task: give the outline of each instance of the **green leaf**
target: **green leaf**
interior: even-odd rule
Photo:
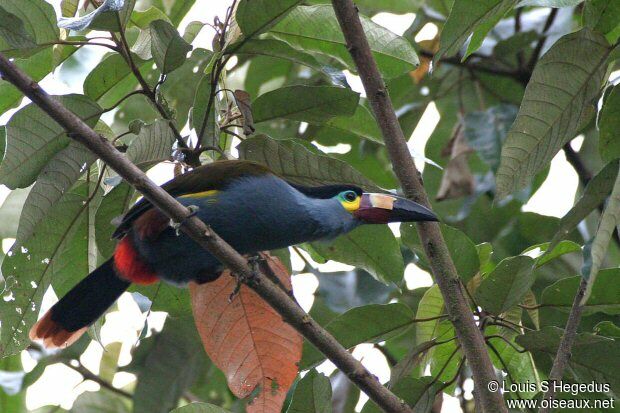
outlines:
[[[387,286],[379,282],[364,270],[360,269],[356,269],[353,271],[322,273],[318,272],[314,274],[318,279],[319,283],[319,287],[315,294],[316,297],[320,296],[322,300],[329,308],[337,313],[341,313],[357,306],[369,304],[382,304],[388,301],[391,294],[395,291],[395,287],[391,285]],[[317,257],[318,253],[310,251],[313,247],[308,248],[308,244],[303,246],[311,255],[313,259]],[[318,259],[322,262],[322,256]]]
[[[170,413],[230,413],[229,410],[226,410],[218,406],[206,403],[192,403],[185,406],[172,410]]]
[[[58,63],[63,61],[71,55],[77,48],[74,46],[64,46],[54,48],[47,48],[25,59],[17,58],[12,62],[31,77],[34,81],[40,81],[53,70],[55,66],[54,61],[54,50],[62,52]],[[23,98],[23,94],[8,81],[0,81],[0,113],[4,113],[8,109],[18,106],[20,102]]]
[[[529,382],[534,382],[540,385],[540,382],[532,356],[529,352],[520,352],[515,349],[516,345],[514,343],[517,335],[514,331],[507,328],[495,326],[488,326],[485,330],[485,336],[496,336],[491,338],[487,339],[487,347],[489,347],[489,354],[496,368],[511,373],[506,379],[515,384]],[[537,391],[528,391],[525,389],[519,391],[517,397],[530,399],[536,395]],[[520,317],[514,321],[518,324],[520,321]],[[497,337],[503,335],[504,339]],[[520,315],[521,309],[517,308]],[[512,345],[503,340],[508,340]],[[492,347],[495,351],[491,350]]]
[[[332,413],[332,391],[330,381],[328,377],[312,369],[298,383],[295,388],[290,405],[285,413]]]
[[[30,239],[23,241],[21,246],[12,249],[2,263],[2,273],[8,282],[4,300],[0,300],[0,320],[2,324],[2,332],[0,336],[0,356],[14,354],[26,347],[29,342],[28,329],[36,320],[40,303],[55,274],[62,274],[64,279],[78,279],[88,272],[88,245],[86,218],[87,206],[85,202],[89,194],[87,184],[81,184],[65,193],[48,214],[47,218],[38,225],[37,230]]]
[[[211,93],[211,73],[205,73],[202,77],[197,86],[193,103],[191,119],[191,127],[195,130],[197,135],[201,132],[203,123],[206,115],[208,118],[203,133],[201,141],[203,145],[216,145],[219,138],[219,129],[216,120],[216,99],[214,98],[207,116],[206,112]]]
[[[475,33],[471,41],[464,58],[479,48],[486,35],[504,15],[515,5],[518,0],[455,0],[447,20],[442,30],[441,35],[440,48],[434,59],[437,62],[444,55],[450,56],[456,54],[471,34]]]
[[[535,68],[526,90],[520,110],[502,149],[501,163],[497,175],[497,199],[502,199],[513,191],[524,187],[531,178],[545,167],[563,145],[575,136],[582,122],[591,116],[592,103],[599,93],[606,69],[606,63],[609,50],[606,40],[600,35],[586,28],[560,38],[539,61]]]
[[[482,276],[492,271],[495,266],[492,260],[493,250],[493,246],[489,243],[485,242],[477,245],[476,246],[480,263],[480,269],[479,271]]]
[[[500,164],[501,148],[510,127],[514,121],[518,110],[514,105],[501,104],[490,108],[484,111],[477,111],[467,113],[464,119],[464,135],[469,146],[475,149],[481,159],[495,172]]]
[[[7,146],[4,160],[0,166],[0,182],[13,189],[17,187],[26,187],[33,183],[41,171],[53,156],[69,145],[70,139],[66,136],[65,129],[54,121],[54,120],[35,104],[29,104],[13,115],[7,125]],[[63,105],[85,121],[94,126],[101,112],[101,108],[88,97],[81,95],[63,95],[55,98]]]
[[[127,150],[126,155],[133,163],[143,169],[147,169],[151,166],[162,161],[170,159],[172,151],[172,146],[175,141],[175,137],[169,125],[169,121],[165,120],[158,120],[153,123],[141,127],[139,135],[132,141]]]
[[[116,13],[122,9],[124,5],[124,0],[105,0],[102,4],[93,11],[82,16],[76,17],[67,17],[69,18],[62,17],[59,19],[58,26],[70,30],[79,31],[87,29],[91,24],[95,28],[93,23],[98,17],[101,18],[103,14],[108,14],[103,18],[106,20],[110,20],[114,21],[114,17],[116,17]],[[118,28],[118,24],[116,24],[114,28]]]
[[[522,252],[523,255],[528,252],[539,248],[544,254],[536,258],[536,262],[535,263],[536,267],[540,267],[557,258],[563,255],[575,252],[581,252],[581,246],[573,241],[567,240],[562,240],[551,248],[551,243],[546,243],[536,244],[531,246]]]
[[[571,350],[571,356],[568,363],[570,370],[580,382],[585,383],[593,381],[599,383],[609,383],[612,392],[616,397],[620,392],[620,370],[617,363],[620,358],[620,342],[604,337],[585,333],[578,334]],[[564,333],[562,329],[555,327],[544,327],[543,329],[529,332],[516,338],[517,343],[529,350],[535,352],[541,352],[555,358],[559,344]]]
[[[26,406],[26,393],[24,387],[25,372],[23,370],[20,355],[15,355],[0,360],[0,408],[2,412],[23,412],[27,411]]]
[[[553,247],[561,240],[567,236],[574,228],[596,208],[603,203],[612,190],[618,174],[619,166],[619,162],[616,160],[608,164],[594,177],[587,184],[580,199],[575,204],[571,210],[562,217],[560,221],[559,227],[550,244]]]
[[[150,30],[140,30],[138,37],[133,45],[130,50],[133,53],[143,60],[150,60],[153,58],[152,53],[152,41],[151,34]]]
[[[339,116],[329,120],[326,122],[322,133],[332,132],[341,135],[347,133],[351,133],[356,135],[360,138],[367,139],[379,143],[383,143],[383,139],[382,134],[372,113],[361,102],[357,107],[354,114],[350,116]]]
[[[620,86],[614,86],[605,100],[600,114],[599,123],[599,152],[603,160],[607,162],[615,159],[620,158],[620,139],[618,139],[618,132],[620,129]]]
[[[443,340],[451,337],[439,337],[439,325],[441,318],[445,313],[444,301],[438,286],[435,284],[428,289],[418,304],[418,308],[416,314],[416,319],[421,320],[426,319],[430,320],[416,323],[416,342],[418,346],[436,339]]]
[[[329,332],[346,348],[350,348],[358,344],[366,342],[377,342],[385,340],[401,333],[413,323],[413,314],[410,308],[401,303],[394,303],[382,305],[374,304],[354,308],[333,319],[324,327]],[[324,355],[313,346],[305,342],[302,360],[300,364],[300,369],[308,369],[325,359]]]
[[[437,284],[435,284],[427,290],[418,304],[416,319],[419,320],[427,319],[429,321],[417,321],[415,329],[416,345],[420,348],[430,347],[425,352],[420,369],[423,371],[430,365],[431,373],[440,380],[450,381],[456,373],[461,356],[456,346],[454,329],[450,322],[444,319],[445,311],[444,301]]]
[[[183,39],[188,43],[191,44],[205,26],[205,23],[203,23],[199,21],[191,21],[187,26],[185,30],[183,35]]]
[[[531,308],[526,310],[530,318],[536,329],[540,329],[540,318],[539,314],[538,303],[535,294],[530,290],[525,296],[522,302],[524,306],[530,307]]]
[[[440,226],[444,240],[451,255],[459,276],[466,284],[480,269],[480,259],[475,245],[465,233],[455,228],[442,224]],[[416,254],[420,260],[420,264],[426,268],[431,268],[428,262],[420,240],[414,223],[403,223],[401,226],[401,241]]]
[[[280,118],[319,123],[336,116],[352,116],[355,112],[359,98],[359,94],[352,91],[351,89],[331,86],[307,86],[298,85],[289,86],[274,90],[261,95],[252,102],[252,110],[254,122],[258,123]]]
[[[168,319],[162,332],[151,338],[154,342],[146,349],[148,353],[136,357],[140,364],[131,366],[133,372],[137,374],[137,385],[133,396],[134,406],[133,413],[167,413],[177,405],[180,398],[183,394],[196,379],[201,372],[205,365],[206,357],[191,317],[179,319]]]
[[[285,41],[297,49],[312,53],[318,53],[334,57],[354,71],[356,70],[351,58],[346,48],[346,43],[331,5],[317,5],[315,6],[298,6],[285,18],[272,28],[270,32],[280,39]],[[419,61],[414,49],[408,41],[373,22],[365,16],[360,16],[361,21],[374,57],[383,76],[387,78],[392,78],[412,70],[418,65]]]
[[[276,141],[264,135],[259,135],[245,140],[239,144],[238,149],[240,158],[254,161],[268,166],[276,173],[290,182],[301,185],[313,186],[334,184],[357,185],[368,191],[375,192],[382,190],[357,171],[344,162],[319,153],[310,151],[295,141],[291,140],[285,141]]]
[[[606,206],[600,219],[600,222],[590,248],[585,248],[584,252],[585,256],[582,271],[582,275],[587,281],[587,287],[584,295],[581,301],[582,305],[586,303],[591,293],[599,271],[605,259],[607,251],[612,234],[620,223],[620,172],[617,177],[612,191]]]
[[[127,182],[122,182],[111,190],[104,196],[96,213],[95,220],[95,230],[97,247],[101,255],[106,258],[112,256],[116,243],[111,237],[117,227],[112,223],[114,219],[123,215],[129,208],[135,191]]]
[[[384,225],[368,225],[358,227],[351,232],[340,236],[333,241],[312,243],[314,250],[325,259],[338,261],[364,269],[379,281],[387,285],[391,283],[399,285],[404,275],[404,265],[398,242],[389,228]]]
[[[443,383],[434,379],[433,377],[427,376],[419,378],[406,377],[395,384],[391,389],[392,391],[412,408],[415,413],[430,413],[433,407],[436,394],[441,391],[443,387]],[[364,406],[361,413],[379,413],[384,412],[370,399]]]
[[[80,0],[61,0],[60,9],[61,7],[61,15],[64,17],[72,17],[76,14],[79,7],[79,4]]]
[[[7,12],[4,8],[0,6],[0,35],[7,43],[12,48],[19,49],[36,47],[36,43],[30,34],[26,30],[24,26],[24,22],[12,13]]]
[[[30,238],[38,226],[47,216],[57,202],[62,198],[64,193],[71,188],[97,158],[92,152],[79,142],[72,141],[67,147],[56,154],[41,171],[26,200],[21,215],[18,228],[16,245]],[[91,120],[91,126],[95,126]],[[92,120],[96,122],[96,117]]]
[[[112,7],[108,7],[104,10],[101,10],[103,6],[99,7],[95,12],[100,11],[95,16],[90,18],[91,22],[85,22],[91,30],[113,31],[117,32],[120,30],[119,21],[123,28],[127,27],[130,18],[136,2],[136,0],[123,0],[121,5],[121,0],[106,0],[104,5],[108,4]],[[85,18],[90,15],[85,15],[80,18]]]
[[[145,11],[141,11],[133,10],[131,17],[131,23],[141,29],[137,38],[131,49],[131,51],[144,60],[148,60],[152,59],[152,39],[150,27],[150,23],[157,20],[162,20],[170,22],[168,16],[158,8],[152,6]]]
[[[594,326],[593,330],[597,335],[601,335],[612,338],[616,339],[620,338],[620,327],[616,326],[613,322],[609,321],[603,321]]]
[[[56,16],[52,5],[42,0],[2,0],[1,5],[2,13],[0,13],[0,36],[0,52],[5,53],[12,50],[24,48],[32,48],[37,45],[50,45],[59,38],[59,30],[56,24]],[[9,23],[13,24],[13,27],[7,27]],[[11,32],[7,38],[7,30]]]
[[[214,53],[205,49],[197,48],[192,52],[191,57],[187,59],[183,65],[168,75],[165,82],[159,89],[163,95],[168,106],[174,110],[176,123],[178,125],[185,125],[188,119],[188,113],[194,102],[195,95],[199,92],[198,87],[204,75],[204,69],[209,63]]]
[[[269,56],[288,60],[314,69],[328,74],[333,70],[316,60],[312,55],[307,53],[302,50],[295,49],[285,42],[274,39],[266,38],[268,39],[253,39],[247,41],[235,51],[235,55],[264,56]]]
[[[152,6],[146,10],[142,11],[138,10],[133,10],[131,14],[130,22],[134,25],[141,29],[147,29],[151,23],[157,20],[162,20],[170,23],[170,20],[167,15],[163,11],[156,7]]]
[[[525,256],[517,256],[505,259],[500,262],[494,270],[485,277],[476,292],[476,299],[479,305],[489,312],[498,315],[510,309],[514,306],[520,303],[531,287],[535,280],[535,276],[533,271],[534,261],[532,258]]]
[[[591,28],[605,34],[608,41],[612,44],[616,43],[616,42],[620,36],[620,3],[613,0],[589,0],[585,2],[583,13],[583,25]]]
[[[30,188],[25,189],[16,189],[11,191],[0,207],[0,221],[4,224],[0,226],[0,239],[9,238],[15,238],[22,209],[28,195]]]
[[[300,0],[240,0],[235,13],[235,19],[245,39],[252,38],[259,34],[268,30],[284,17],[296,6],[302,1]]]
[[[111,382],[118,369],[118,363],[121,350],[122,346],[122,342],[112,342],[105,346],[103,350],[103,354],[100,360],[99,375],[102,379]]]
[[[354,3],[367,15],[383,12],[398,14],[415,13],[419,8],[425,4],[425,0],[359,0]]]
[[[174,26],[164,20],[157,20],[150,23],[151,43],[151,51],[155,62],[162,74],[167,74],[178,68],[185,62],[188,52],[192,50],[192,46],[185,41],[179,34]]]
[[[585,0],[521,0],[517,5],[517,7],[533,6],[544,7],[551,7],[555,8],[570,7],[575,6],[583,2]]]
[[[120,54],[115,53],[104,58],[92,71],[88,73],[83,85],[84,93],[95,101],[101,101],[101,104],[107,107],[112,105],[121,99],[126,93],[126,88],[118,87],[120,83],[126,80],[132,74],[131,70],[123,58]],[[109,91],[113,91],[107,97],[106,95]],[[105,95],[106,99],[102,99]]]
[[[604,269],[600,271],[596,280],[592,287],[592,291],[590,297],[584,307],[584,313],[589,314],[596,312],[601,312],[614,315],[620,314],[620,283],[617,282],[620,275],[620,269],[614,268],[612,269]],[[582,277],[577,276],[560,279],[544,289],[541,298],[541,304],[560,308],[568,311],[572,306],[573,301]]]
[[[129,413],[129,410],[126,406],[123,399],[119,396],[107,390],[103,389],[95,392],[84,392],[77,398],[70,412],[71,413]]]

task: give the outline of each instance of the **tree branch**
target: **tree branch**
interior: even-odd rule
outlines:
[[[530,74],[519,70],[506,69],[494,66],[486,66],[479,64],[472,63],[469,58],[463,61],[459,55],[454,57],[442,57],[439,62],[451,65],[466,68],[470,70],[488,73],[493,75],[512,78],[526,85]],[[424,50],[418,50],[418,55],[433,59],[435,54]],[[480,58],[484,56],[476,55]],[[477,56],[471,55],[475,58]]]
[[[578,327],[584,307],[581,302],[587,287],[587,280],[582,278],[573,302],[564,333],[554,360],[551,371],[549,375],[549,381],[557,382],[561,380],[565,369],[569,361],[572,347],[575,340]],[[555,393],[554,386],[549,386],[549,390],[545,393],[543,398],[548,401],[547,407],[555,397]],[[538,413],[547,413],[551,409],[541,407]]]
[[[430,204],[419,173],[415,166],[389,96],[372,54],[355,6],[351,0],[331,0],[347,44],[347,47],[356,65],[374,114],[381,131],[395,172],[407,197],[425,206]],[[438,224],[433,222],[424,222],[417,225],[418,233],[433,271],[434,277],[442,293],[447,311],[454,326],[458,339],[472,371],[475,384],[480,394],[483,410],[487,413],[507,412],[501,393],[490,392],[487,387],[489,382],[496,379],[495,372],[488,353],[482,333],[476,323],[463,293],[462,285],[442,235]]]
[[[84,145],[105,162],[155,206],[174,221],[183,223],[181,230],[226,266],[269,304],[292,326],[339,368],[353,382],[386,412],[413,413],[405,403],[386,388],[330,334],[317,323],[283,291],[263,274],[250,268],[246,260],[212,230],[169,194],[153,182],[138,168],[133,164],[106,139],[98,134],[78,117],[49,95],[34,81],[7,59],[4,55],[0,54],[0,72],[3,78],[12,83],[45,112],[69,132],[70,137]]]

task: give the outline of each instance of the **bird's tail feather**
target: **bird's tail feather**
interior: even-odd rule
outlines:
[[[55,304],[30,330],[30,340],[42,340],[46,348],[66,347],[77,341],[90,325],[98,319],[118,298],[129,286],[129,282],[118,277],[115,272],[113,262],[111,258],[87,276]]]

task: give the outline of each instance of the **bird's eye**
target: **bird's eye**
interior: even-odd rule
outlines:
[[[357,194],[353,191],[347,191],[343,193],[342,196],[346,201],[351,202],[355,201],[357,198]]]

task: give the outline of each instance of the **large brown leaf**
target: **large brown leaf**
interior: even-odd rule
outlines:
[[[302,338],[299,333],[283,321],[280,315],[250,289],[244,285],[236,296],[229,302],[229,298],[236,285],[236,280],[226,271],[218,280],[201,285],[191,284],[190,289],[194,318],[205,349],[211,359],[226,375],[229,387],[237,397],[244,398],[253,393],[257,394],[247,407],[248,413],[280,413],[287,392],[298,373],[297,363],[301,360]],[[278,278],[287,290],[291,289],[290,275],[280,260],[264,253],[265,263]]]

